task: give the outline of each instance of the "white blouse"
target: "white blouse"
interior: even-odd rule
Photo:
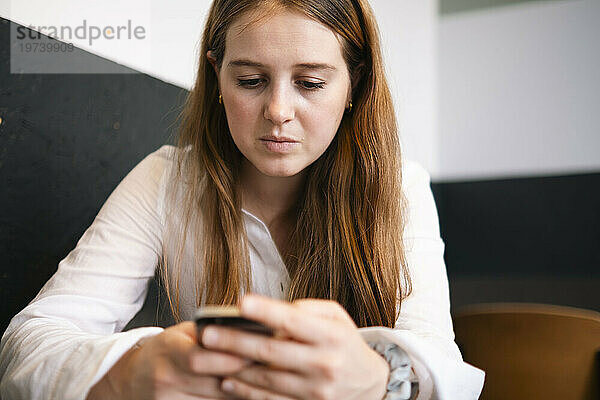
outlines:
[[[113,191],[74,249],[59,263],[58,270],[44,286],[34,300],[13,318],[2,338],[0,346],[0,396],[4,399],[84,399],[90,389],[130,347],[143,337],[161,333],[161,327],[144,327],[121,331],[141,308],[160,255],[165,214],[164,206],[167,178],[172,168],[175,147],[165,145],[142,160]],[[450,311],[448,282],[443,257],[444,245],[440,237],[437,214],[427,172],[415,162],[404,161],[403,184],[408,201],[409,213],[405,236],[407,256],[413,287],[413,293],[404,300],[395,328],[373,327],[359,329],[366,341],[387,340],[396,343],[409,354],[419,381],[419,399],[477,399],[483,386],[484,372],[464,362],[455,343]],[[248,238],[254,292],[284,300],[289,286],[289,275],[266,225],[256,217],[243,209]],[[195,307],[194,287],[182,287],[182,311],[184,317],[191,318]]]

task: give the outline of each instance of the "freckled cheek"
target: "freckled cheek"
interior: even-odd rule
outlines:
[[[315,146],[322,147],[327,147],[335,135],[339,126],[342,114],[340,113],[339,106],[334,105],[330,104],[323,104],[317,107],[312,108],[305,113],[304,112],[303,127],[307,136],[311,137],[311,141]]]
[[[226,111],[230,129],[235,136],[246,135],[253,132],[252,130],[256,124],[256,122],[261,116],[259,107],[253,104],[252,100],[248,100],[233,98],[229,98],[226,103]]]

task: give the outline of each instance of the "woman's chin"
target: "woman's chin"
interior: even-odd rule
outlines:
[[[296,175],[301,172],[305,168],[301,168],[297,166],[285,165],[265,165],[258,169],[261,173],[267,176],[272,177],[291,177]]]

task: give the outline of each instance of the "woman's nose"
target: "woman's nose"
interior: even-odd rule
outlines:
[[[266,101],[264,112],[264,117],[276,125],[281,125],[293,119],[295,115],[293,100],[293,95],[287,88],[279,86],[280,87],[274,87],[270,92]]]

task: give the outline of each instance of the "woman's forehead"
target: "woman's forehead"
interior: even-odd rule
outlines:
[[[254,13],[247,13],[236,20],[228,30],[226,38],[226,53],[225,58],[272,58],[277,59],[283,57],[292,58],[297,61],[308,62],[344,63],[341,42],[337,34],[321,23],[298,12],[281,10],[272,15],[258,15]]]

